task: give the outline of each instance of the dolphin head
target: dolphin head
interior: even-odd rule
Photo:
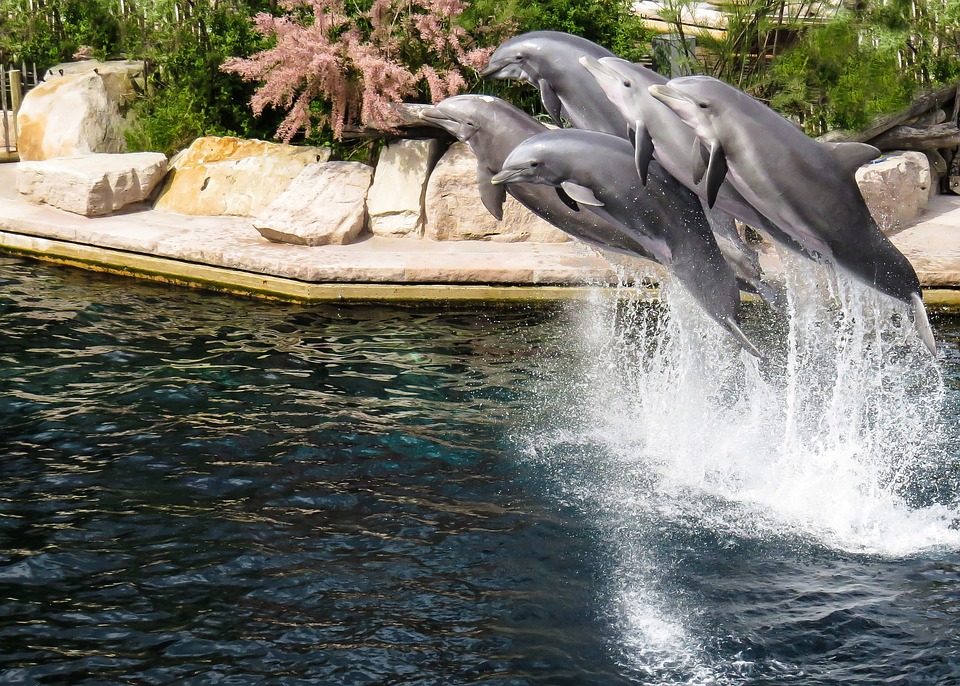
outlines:
[[[421,118],[431,124],[442,128],[462,142],[467,142],[482,129],[490,117],[491,107],[498,100],[492,97],[481,95],[462,95],[448,98],[434,106],[422,110],[420,114]]]
[[[648,88],[649,94],[667,106],[704,141],[716,139],[715,122],[720,119],[728,108],[729,91],[736,93],[735,89],[712,77],[700,76],[690,76],[673,79],[666,84],[652,85]]]
[[[535,85],[538,78],[532,67],[528,62],[530,55],[536,51],[536,46],[529,41],[526,35],[521,35],[510,39],[501,44],[493,53],[490,58],[487,66],[481,73],[482,78],[510,79],[523,81]]]
[[[548,143],[536,140],[543,136],[535,136],[519,144],[507,157],[500,172],[491,179],[491,184],[498,185],[508,183],[528,183],[553,186],[559,186],[567,177],[562,155]]]
[[[595,81],[610,101],[628,121],[639,118],[638,114],[627,104],[627,98],[631,96],[630,91],[634,89],[633,83],[629,76],[625,78],[614,70],[611,63],[617,59],[604,58],[600,60],[590,56],[585,55],[579,58],[579,62]]]

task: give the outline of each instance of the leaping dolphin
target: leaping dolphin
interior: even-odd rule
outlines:
[[[505,160],[502,170],[491,179],[493,185],[527,183],[558,187],[574,201],[609,221],[628,227],[637,233],[646,249],[675,276],[712,319],[728,331],[746,351],[759,357],[759,353],[739,328],[737,309],[739,294],[733,273],[721,253],[696,197],[672,177],[661,173],[649,176],[647,187],[643,186],[635,172],[633,148],[627,140],[599,132],[565,129],[538,134],[518,145]]]
[[[863,199],[854,176],[857,168],[880,154],[875,147],[860,143],[820,143],[810,138],[795,125],[755,99],[721,81],[704,75],[675,78],[666,84],[649,86],[649,93],[673,110],[696,134],[698,141],[690,158],[695,178],[703,176],[708,198],[715,199],[726,178],[753,207],[811,253],[827,259],[862,282],[909,305],[919,334],[929,351],[936,357],[936,347],[922,299],[918,276],[908,260],[879,229]]]
[[[690,152],[698,138],[672,110],[654,98],[648,91],[648,86],[666,84],[668,79],[645,67],[615,57],[595,58],[584,56],[578,60],[601,88],[610,102],[630,124],[634,142],[638,173],[645,184],[650,162],[654,156],[664,169],[705,201],[707,196],[704,186],[695,182],[689,162]],[[783,233],[743,199],[730,183],[723,183],[715,203],[724,214],[707,214],[724,256],[732,265],[739,278],[748,281],[768,302],[775,303],[779,300],[771,287],[760,280],[761,273],[756,253],[745,246],[733,226],[716,226],[726,218],[732,217],[768,233]],[[793,242],[786,235],[777,237],[783,242]],[[792,247],[802,250],[795,242]]]
[[[533,31],[507,40],[495,50],[481,76],[485,78],[512,79],[527,82],[539,89],[544,107],[558,126],[563,126],[564,119],[577,128],[600,131],[624,137],[628,134],[625,123],[617,110],[610,106],[599,87],[586,74],[578,61],[584,54],[596,58],[615,56],[612,52],[582,37],[555,31]]]
[[[618,223],[610,223],[594,213],[585,211],[567,197],[562,197],[555,189],[541,185],[519,184],[507,186],[490,184],[490,179],[499,171],[508,155],[516,146],[532,136],[548,131],[547,127],[518,108],[501,99],[483,95],[460,95],[445,99],[433,107],[422,110],[420,116],[426,121],[442,128],[469,146],[477,157],[478,186],[483,204],[496,219],[501,220],[503,216],[503,204],[508,193],[537,215],[568,234],[601,248],[656,261],[634,233]]]
[[[618,59],[612,52],[582,37],[555,31],[535,31],[509,39],[496,49],[482,75],[487,78],[516,79],[532,84],[539,89],[544,107],[560,127],[564,119],[577,128],[605,132],[628,139],[633,119],[625,117],[617,107],[606,98],[603,90],[581,63],[581,58],[600,59]],[[727,211],[713,211],[704,204],[703,209],[717,238],[722,253],[731,265],[742,288],[759,295],[772,305],[778,305],[778,298],[772,289],[761,281],[761,272],[757,255],[743,241]]]

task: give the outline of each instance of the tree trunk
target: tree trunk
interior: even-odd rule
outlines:
[[[960,129],[954,124],[950,122],[919,128],[908,126],[898,126],[888,130],[879,136],[868,142],[881,150],[905,149],[923,151],[928,151],[955,147],[960,145]]]

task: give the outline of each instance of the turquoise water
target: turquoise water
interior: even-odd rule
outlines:
[[[651,305],[610,300],[549,307],[296,306],[242,300],[0,258],[0,683],[55,684],[940,684],[960,683],[960,546],[957,461],[960,454],[960,324],[949,318],[934,319],[943,358],[936,366],[919,357],[901,327],[874,338],[869,323],[887,316],[881,306],[839,286],[838,297],[856,311],[823,346],[824,311],[796,303],[789,322],[759,306],[747,308],[747,327],[771,356],[759,365],[736,356],[677,299],[672,321]]]

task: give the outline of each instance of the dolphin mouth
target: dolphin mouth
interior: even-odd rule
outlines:
[[[526,168],[519,168],[517,169],[506,169],[499,172],[491,178],[490,183],[494,185],[499,185],[516,180],[522,175]]]
[[[508,65],[508,63],[500,62],[492,62],[480,72],[481,78],[489,78],[494,76]]]
[[[695,104],[693,100],[683,92],[669,86],[669,84],[657,84],[648,86],[648,92],[659,101],[669,106],[671,102],[680,102],[690,104]]]
[[[436,106],[422,109],[419,114],[420,118],[432,124],[441,125],[453,122],[451,118],[443,114],[443,112]]]

